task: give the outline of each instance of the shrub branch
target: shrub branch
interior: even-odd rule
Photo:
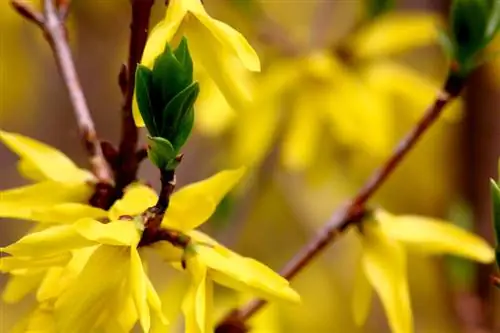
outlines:
[[[282,270],[281,275],[288,279],[293,278],[301,271],[331,243],[337,239],[340,235],[352,225],[360,222],[367,212],[366,203],[385,182],[424,134],[438,118],[445,106],[458,96],[464,84],[464,80],[451,73],[447,79],[443,88],[438,94],[434,102],[428,109],[421,119],[399,143],[391,155],[380,168],[376,170],[361,189],[347,204],[336,211],[325,225],[310,242],[300,249]],[[246,332],[249,328],[244,324],[267,303],[261,299],[255,299],[238,309],[233,309],[219,324],[216,329],[217,333],[229,332],[233,333]]]

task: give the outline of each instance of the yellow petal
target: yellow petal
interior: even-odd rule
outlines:
[[[429,45],[437,41],[437,37],[439,20],[437,16],[423,13],[390,13],[379,18],[355,35],[350,43],[351,49],[355,56],[365,58],[383,56],[401,52],[407,51],[413,48]]]
[[[125,193],[122,199],[116,201],[110,209],[109,216],[111,220],[115,220],[124,215],[134,216],[143,212],[148,208],[155,205],[158,198],[157,194],[152,188],[147,186],[143,184],[136,183],[131,185],[126,188]]]
[[[196,114],[195,121],[197,130],[201,131],[202,134],[212,137],[220,135],[232,125],[236,119],[236,113],[229,105],[217,86],[204,70],[199,66],[195,70],[195,80],[197,80],[203,88],[199,94],[195,104]]]
[[[7,218],[32,219],[31,212],[36,209],[43,208],[57,204],[68,202],[84,202],[88,200],[92,193],[92,187],[84,183],[63,183],[52,181],[46,181],[35,184],[7,190],[0,192],[0,216]]]
[[[6,303],[10,304],[19,302],[22,299],[28,294],[37,288],[43,280],[44,274],[42,271],[41,273],[25,275],[14,275],[10,276],[5,285],[2,292],[2,300]]]
[[[96,219],[108,217],[108,212],[102,209],[79,203],[64,203],[53,206],[35,209],[31,213],[31,219],[38,221],[36,222],[69,224],[83,218],[89,218]]]
[[[289,282],[271,269],[263,264],[250,258],[242,257],[218,245],[212,247],[200,245],[196,247],[196,252],[202,262],[210,268],[209,275],[215,281],[235,289],[240,290],[249,291],[267,299],[281,299],[296,302],[300,301],[300,296],[289,286]]]
[[[405,254],[401,246],[396,241],[389,239],[377,224],[366,222],[363,227],[362,241],[363,245],[362,263],[365,274],[368,280],[380,298],[386,313],[389,324],[393,333],[409,333],[413,332],[412,315],[410,304],[409,293],[407,281],[406,262]]]
[[[361,74],[369,86],[373,89],[381,93],[390,94],[401,99],[401,101],[406,102],[405,107],[415,120],[419,119],[426,108],[436,97],[439,90],[439,84],[423,76],[417,71],[405,66],[389,61],[379,61],[365,67]],[[456,121],[460,119],[461,115],[461,101],[457,100],[448,107],[442,116],[449,121]]]
[[[132,295],[139,318],[141,326],[144,332],[149,332],[151,321],[149,309],[147,301],[146,281],[147,277],[146,276],[143,268],[141,259],[138,252],[136,248],[130,248],[130,280],[132,292]]]
[[[82,236],[89,240],[103,244],[128,246],[135,245],[140,241],[141,233],[137,228],[136,224],[132,221],[125,220],[121,221],[113,221],[108,223],[104,223],[91,219],[83,219],[76,222],[74,225],[75,230]]]
[[[394,216],[380,210],[377,214],[377,220],[379,221],[383,231],[389,237],[393,239],[416,248],[421,251],[434,254],[450,254],[460,256],[484,263],[491,263],[494,259],[494,250],[486,241],[479,237],[446,221],[420,216],[402,215],[404,216]]]
[[[61,295],[57,300],[55,304],[55,314],[57,327],[59,332],[66,332],[83,333],[94,332],[96,328],[100,326],[106,318],[102,315],[112,304],[115,294],[120,292],[130,267],[130,247],[101,245],[94,252],[82,271],[77,278]]]
[[[48,270],[41,284],[37,291],[36,297],[38,302],[43,302],[48,300],[57,298],[76,278],[83,269],[88,261],[88,260],[98,246],[93,246],[71,251],[72,257],[65,267],[55,267]]]
[[[241,33],[230,26],[218,20],[211,18],[206,12],[200,2],[200,6],[196,6],[196,10],[191,10],[196,17],[210,32],[220,43],[225,48],[231,52],[240,59],[242,63],[248,70],[252,71],[259,72],[261,68],[260,64],[260,60],[256,52]]]
[[[174,193],[171,197],[170,204],[165,215],[162,225],[166,227],[174,228],[183,231],[187,231],[195,228],[203,223],[214,213],[217,206],[224,197],[239,181],[245,172],[245,168],[230,170],[226,170],[218,173],[205,180],[186,186]]]
[[[213,291],[212,290],[212,283],[207,277],[207,267],[195,256],[194,256],[187,260],[187,268],[191,276],[191,284],[186,294],[182,305],[182,309],[185,317],[185,331],[191,333],[208,333],[213,331],[212,321],[211,316]]]
[[[285,167],[293,171],[301,171],[310,165],[314,160],[319,147],[321,135],[322,122],[318,115],[318,111],[311,102],[313,99],[319,97],[303,93],[296,98],[295,109],[291,111],[288,127],[283,140],[282,156]]]
[[[194,19],[189,21],[185,26],[185,33],[189,42],[189,47],[194,63],[202,66],[207,72],[216,84],[230,105],[237,111],[247,109],[251,100],[251,96],[250,89],[247,85],[247,81],[234,74],[241,71],[237,69],[242,66],[236,57],[225,49],[221,43],[197,20]]]
[[[13,256],[9,257],[4,257],[0,258],[0,271],[4,272],[8,272],[13,270],[22,269],[28,269],[49,268],[55,266],[62,266],[66,265],[71,258],[71,254],[68,252],[64,252],[46,256],[24,257]]]
[[[61,225],[48,228],[44,230],[26,235],[16,242],[2,249],[3,251],[16,256],[41,256],[59,253],[88,246],[92,246],[96,243],[91,240],[87,239],[79,233],[70,225]]]
[[[154,287],[150,279],[146,277],[146,290],[148,306],[149,306],[151,314],[151,327],[150,332],[153,333],[159,332],[157,333],[164,332],[168,327],[169,323],[166,317],[163,312],[162,303],[159,296]]]
[[[0,140],[23,159],[22,170],[29,173],[28,175],[32,174],[34,179],[39,179],[42,174],[45,179],[63,182],[84,182],[93,178],[90,173],[77,167],[68,157],[56,149],[33,139],[17,134],[0,131]]]
[[[11,332],[14,333],[56,333],[57,331],[54,324],[54,316],[53,311],[51,306],[46,304],[39,304],[37,308],[30,313],[27,318],[20,323],[20,325],[16,325]]]
[[[373,290],[363,271],[362,265],[359,265],[358,269],[357,269],[353,287],[352,310],[354,321],[357,326],[362,326],[366,321],[368,317],[370,310],[372,302],[372,298]]]

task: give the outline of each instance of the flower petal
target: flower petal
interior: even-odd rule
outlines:
[[[383,231],[389,237],[393,239],[418,248],[418,250],[435,254],[451,254],[463,257],[484,263],[491,263],[494,259],[494,250],[486,241],[475,235],[452,224],[436,219],[419,216],[403,215],[405,216],[392,216],[391,214],[381,211],[377,211],[377,218]]]
[[[102,209],[79,203],[64,203],[48,207],[33,209],[30,217],[38,222],[49,223],[56,223],[69,224],[83,218],[89,218],[96,219],[108,217],[108,212]]]
[[[356,272],[353,289],[352,310],[354,321],[356,325],[361,326],[365,323],[368,317],[370,311],[372,300],[373,289],[366,277],[363,271],[362,265],[359,266]]]
[[[74,228],[79,234],[87,239],[98,243],[111,245],[134,246],[139,242],[142,233],[137,229],[136,224],[132,221],[113,221],[109,223],[104,223],[91,219],[81,219],[74,224]]]
[[[34,219],[31,215],[32,211],[38,209],[57,204],[68,202],[84,202],[88,200],[92,193],[92,187],[84,183],[64,183],[53,181],[46,181],[35,184],[7,190],[0,192],[0,216],[5,218]]]
[[[210,32],[221,44],[225,48],[239,58],[244,66],[250,71],[259,72],[261,68],[260,60],[256,52],[241,33],[225,23],[218,20],[214,19],[207,14],[200,1],[200,5],[195,7],[195,9],[190,9],[196,17]]]
[[[170,203],[161,226],[173,228],[183,231],[187,231],[195,228],[203,223],[214,213],[217,206],[223,198],[239,181],[245,172],[245,168],[222,171],[207,179],[184,187],[171,196]]]
[[[355,35],[351,41],[351,49],[355,56],[364,58],[384,56],[409,50],[418,47],[432,44],[437,41],[439,20],[437,16],[421,13],[417,14],[413,13],[390,13],[379,18]]]
[[[150,279],[146,277],[146,289],[148,306],[149,306],[151,314],[151,326],[150,333],[160,332],[164,332],[168,327],[169,323],[166,317],[163,312],[162,303],[159,296],[156,291]]]
[[[31,269],[48,268],[58,266],[62,266],[66,265],[71,258],[71,254],[68,252],[63,252],[45,256],[27,257],[10,256],[12,257],[0,257],[0,271],[5,273],[13,270],[22,269]]]
[[[251,93],[248,85],[248,81],[235,74],[241,72],[242,65],[234,55],[226,50],[218,40],[197,20],[195,18],[185,25],[185,34],[188,38],[190,51],[195,65],[202,65],[204,69],[210,76],[216,84],[228,102],[233,108],[236,111],[244,110],[249,107],[251,100]]]
[[[133,300],[138,314],[140,323],[142,328],[145,333],[149,332],[151,321],[150,313],[147,301],[146,279],[147,279],[143,268],[141,259],[138,252],[136,248],[130,248],[130,280]]]
[[[130,247],[101,245],[94,252],[82,271],[77,278],[61,295],[57,300],[55,304],[55,314],[58,331],[63,332],[70,332],[81,333],[94,332],[96,328],[103,324],[105,317],[101,315],[107,310],[112,303],[114,296],[120,291],[130,266]]]
[[[412,316],[407,279],[405,254],[401,246],[396,242],[387,237],[378,225],[375,223],[366,222],[363,227],[362,241],[363,245],[362,264],[366,277],[377,293],[384,307],[392,333],[408,333],[413,332],[412,321]]]
[[[198,245],[195,250],[201,261],[210,268],[209,275],[215,281],[235,289],[240,290],[249,291],[259,296],[269,299],[285,300],[295,302],[300,302],[300,296],[289,286],[289,282],[271,269],[258,261],[240,256],[219,245],[211,246]]]
[[[23,162],[21,169],[31,178],[38,180],[42,175],[44,179],[63,182],[83,182],[92,179],[92,175],[87,171],[79,168],[65,155],[56,149],[38,141],[18,134],[0,131],[0,140],[19,156]]]
[[[98,246],[93,246],[72,251],[72,258],[65,267],[55,267],[48,270],[36,293],[37,302],[42,302],[57,298],[76,278],[83,269],[91,256]]]
[[[283,162],[285,167],[293,171],[302,171],[309,166],[314,160],[320,144],[320,140],[322,133],[318,129],[322,124],[317,112],[314,112],[314,106],[310,104],[316,97],[312,94],[303,93],[296,98],[295,109],[291,111],[288,128],[285,133],[282,151]]]
[[[44,276],[43,272],[35,274],[23,275],[14,275],[10,276],[2,292],[2,300],[6,303],[10,304],[19,302],[23,298],[38,287],[42,281]]]
[[[16,256],[41,256],[64,252],[71,250],[94,245],[96,243],[84,237],[74,229],[72,225],[61,225],[48,228],[41,231],[29,234],[23,237],[15,243],[3,248],[3,251]]]
[[[211,316],[213,291],[212,290],[212,283],[207,277],[207,267],[195,256],[194,256],[187,260],[187,267],[192,279],[191,284],[186,294],[182,305],[182,309],[185,317],[185,331],[191,333],[208,333],[213,331]]]
[[[116,201],[110,209],[109,216],[111,220],[117,220],[121,216],[126,215],[133,216],[144,212],[148,208],[155,205],[158,197],[155,191],[150,187],[140,183],[136,183],[127,187],[124,195],[121,199]]]

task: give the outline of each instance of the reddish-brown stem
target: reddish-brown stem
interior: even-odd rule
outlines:
[[[126,68],[123,66],[119,76],[119,81],[120,87],[124,95],[124,102],[122,108],[122,119],[121,140],[119,145],[117,169],[115,170],[117,189],[119,193],[129,184],[135,180],[141,159],[139,159],[140,155],[136,154],[138,139],[138,130],[135,124],[132,113],[135,79],[135,73],[137,65],[141,58],[147,40],[151,10],[155,0],[130,0],[132,8],[132,17],[130,27],[129,55]]]
[[[45,0],[43,7],[43,15],[37,12],[26,4],[21,3],[17,1],[11,1],[14,7],[22,16],[35,23],[42,29],[48,42],[52,50],[60,73],[66,86],[73,109],[82,141],[89,157],[92,170],[100,184],[113,184],[113,179],[110,169],[103,155],[90,113],[75,67],[66,37],[65,28],[53,0]]]
[[[310,262],[320,254],[325,247],[336,239],[350,226],[359,222],[366,213],[365,204],[393,172],[403,159],[440,115],[445,106],[459,94],[464,83],[462,79],[450,74],[442,90],[438,95],[435,101],[426,112],[422,118],[400,142],[392,154],[380,168],[375,171],[365,184],[349,203],[336,211],[327,223],[310,242],[301,249],[297,253],[281,271],[281,275],[288,279],[292,278],[305,268]],[[251,301],[241,308],[231,311],[221,322],[218,326],[216,332],[234,332],[235,322],[244,323],[266,304],[266,300],[256,299]],[[244,329],[237,332],[244,332]]]

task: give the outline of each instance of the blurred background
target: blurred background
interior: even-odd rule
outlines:
[[[242,78],[242,84],[253,92],[255,102],[245,112],[230,109],[210,80],[201,73],[197,73],[202,91],[197,109],[196,129],[186,148],[177,179],[181,186],[208,176],[223,168],[244,164],[250,165],[250,172],[244,184],[222,202],[216,214],[204,228],[207,232],[239,253],[256,258],[277,270],[324,224],[337,206],[349,198],[425,110],[446,74],[447,59],[437,45],[437,29],[446,16],[449,1],[399,0],[389,13],[379,13],[363,0],[298,0],[276,1],[242,0],[207,0],[203,3],[211,15],[231,25],[244,34],[260,55],[263,66],[262,74]],[[449,107],[441,121],[432,128],[371,202],[396,213],[422,214],[443,218],[476,232],[492,242],[488,179],[497,177],[500,152],[499,76],[500,60],[495,60],[474,73],[462,100]],[[24,134],[55,146],[83,166],[87,166],[87,160],[80,145],[71,107],[48,46],[39,30],[14,12],[6,0],[0,3],[0,129]],[[362,328],[355,327],[351,314],[352,281],[359,261],[359,242],[351,231],[328,249],[292,282],[304,300],[300,306],[272,304],[250,321],[256,332],[388,332],[385,316],[376,297],[368,323]],[[127,58],[130,12],[129,2],[124,0],[74,0],[68,22],[69,36],[77,68],[100,137],[116,143],[119,138],[119,123],[122,98],[118,85],[118,71]],[[412,253],[408,263],[416,332],[500,332],[498,309],[495,305],[495,292],[488,281],[490,269],[452,258],[431,258]],[[155,284],[171,302],[172,316],[183,286],[179,276],[152,261],[151,270]],[[16,156],[1,145],[0,150],[0,188],[5,189],[26,183],[16,171]],[[0,304],[0,331],[5,332],[30,308],[32,299],[13,305]],[[7,244],[22,236],[30,226],[28,222],[3,220],[0,229],[0,245]],[[243,298],[222,289],[217,291],[217,313],[221,315],[232,305],[243,302]],[[157,185],[157,175],[148,161],[141,168],[141,177]],[[164,1],[156,1],[152,22],[160,21],[165,11]]]

